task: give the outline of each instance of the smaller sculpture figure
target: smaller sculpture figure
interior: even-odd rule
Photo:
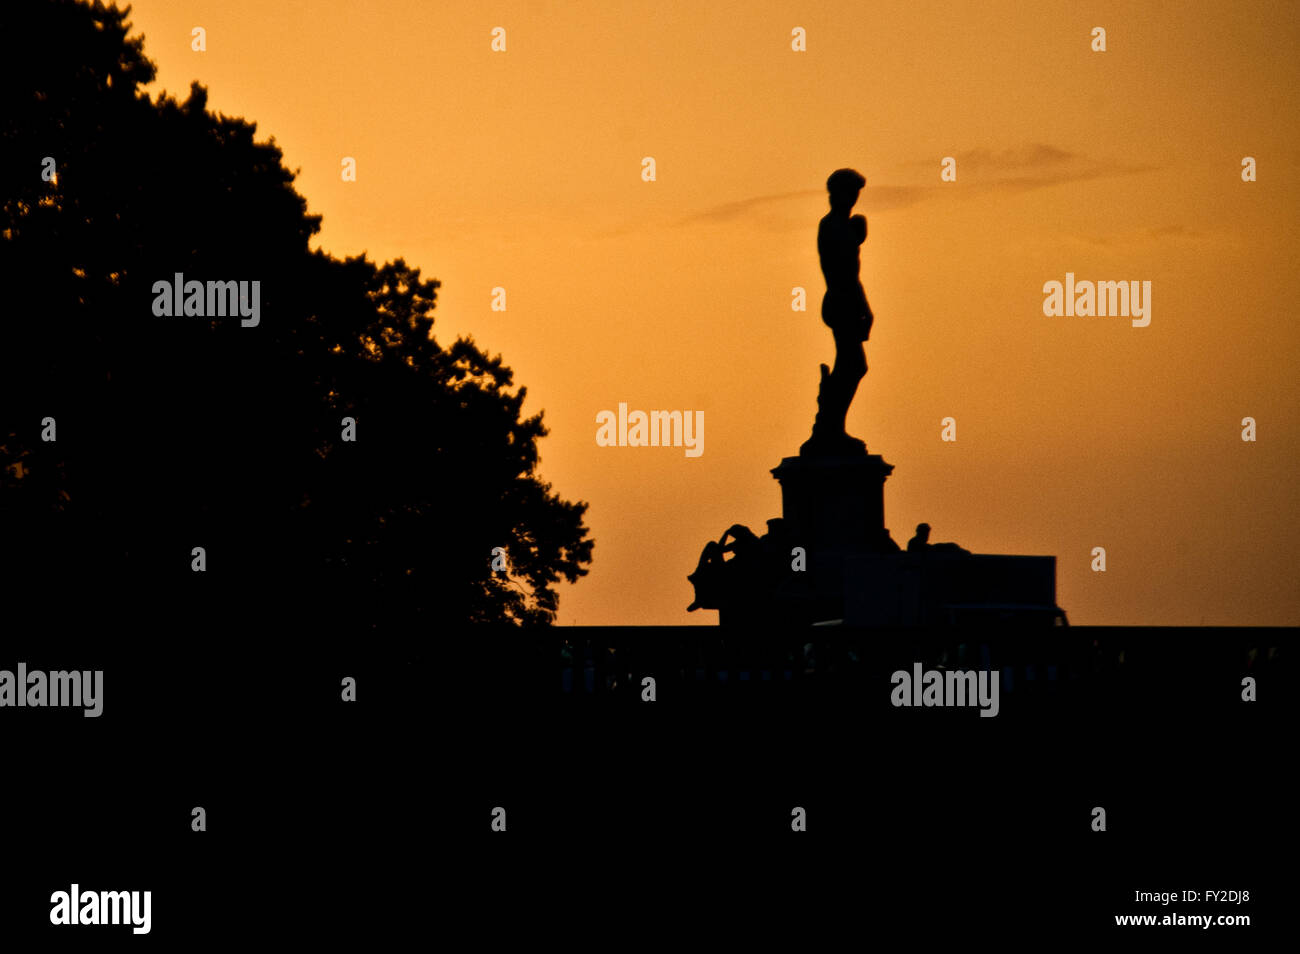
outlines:
[[[736,524],[727,529],[719,540],[707,542],[703,549],[696,570],[687,577],[695,589],[695,598],[686,610],[693,611],[701,608],[718,609],[731,600],[741,571],[750,570],[759,544],[759,538],[744,525]],[[726,553],[734,553],[733,560],[725,560]]]
[[[686,610],[729,608],[736,611],[746,608],[761,612],[763,605],[771,599],[789,567],[792,544],[782,517],[767,520],[768,532],[760,538],[743,525],[737,524],[730,527],[719,540],[705,543],[696,570],[687,578],[695,586],[695,598]],[[728,552],[733,558],[726,559]]]
[[[907,543],[907,551],[911,553],[924,553],[930,551],[963,554],[970,555],[969,551],[952,542],[934,543],[929,542],[931,528],[928,523],[921,523],[917,526],[915,536]]]
[[[907,552],[920,552],[929,546],[928,542],[931,529],[929,524],[924,522],[917,525],[916,534],[908,541],[907,548]]]

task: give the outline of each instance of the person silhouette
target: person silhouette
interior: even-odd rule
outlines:
[[[907,548],[907,552],[918,552],[923,550],[930,546],[928,542],[931,529],[929,523],[921,523],[917,525],[915,536],[908,541]]]

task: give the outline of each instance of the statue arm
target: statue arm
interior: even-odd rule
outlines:
[[[725,532],[721,540],[725,543],[726,539],[730,537],[737,542],[741,541],[750,542],[755,541],[759,538],[747,527],[736,523]]]

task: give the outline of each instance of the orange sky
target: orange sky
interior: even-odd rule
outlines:
[[[701,545],[737,521],[758,530],[780,511],[779,487],[768,471],[810,435],[820,362],[833,360],[832,336],[817,314],[823,287],[814,243],[830,171],[851,165],[868,178],[862,276],[876,319],[848,429],[897,468],[885,487],[886,524],[901,545],[920,521],[976,552],[1057,555],[1059,601],[1075,624],[1300,624],[1298,344],[1293,306],[1300,199],[1300,21],[1292,4],[1146,3],[577,2],[136,0],[131,18],[165,89],[183,97],[194,78],[210,87],[210,109],[251,119],[280,145],[312,212],[325,216],[318,244],[337,256],[402,257],[442,282],[434,329],[444,343],[463,333],[505,359],[529,393],[525,412],[546,411],[541,473],[565,498],[587,500],[595,553],[589,577],[561,589],[560,624],[715,624],[716,612],[685,613]],[[1152,281],[1152,324],[1044,315],[1042,284],[1072,272],[1080,279]],[[705,411],[704,450],[597,447],[597,412],[628,407]],[[958,182],[940,183],[941,157],[958,157]],[[340,181],[341,157],[356,157],[358,182]],[[791,311],[791,287],[808,289],[809,311]],[[1241,158],[1258,159],[1258,182],[1241,182]],[[1092,547],[1106,547],[1108,571],[1090,571]],[[492,27],[506,27],[507,52],[490,51]],[[1090,50],[1092,27],[1107,28],[1107,52]],[[207,29],[207,52],[191,51],[191,27]],[[957,442],[940,442],[943,417],[957,419]],[[1258,442],[1242,442],[1240,420],[1257,419]],[[641,157],[656,158],[657,182],[641,181]],[[790,50],[791,28],[806,28],[807,52]],[[507,312],[489,309],[496,285],[507,288]]]

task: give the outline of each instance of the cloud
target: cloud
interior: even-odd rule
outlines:
[[[1085,158],[1078,154],[1063,150],[1049,144],[1037,143],[995,152],[987,149],[979,148],[955,154],[959,170],[993,175],[1010,170],[1037,169],[1056,169],[1065,164]],[[936,165],[934,159],[912,161],[909,165],[914,166]]]
[[[1043,143],[1033,143],[999,151],[980,148],[956,153],[958,181],[962,184],[961,192],[969,196],[1001,191],[1014,192],[1063,184],[1153,171],[1161,167],[1156,165],[1128,163],[1090,157]],[[908,162],[908,167],[931,167],[937,179],[939,168],[938,157]],[[941,184],[930,189],[942,188]]]
[[[1197,241],[1212,237],[1210,233],[1179,224],[1137,229],[1106,236],[1081,235],[1077,237],[1082,243],[1106,247],[1126,247],[1178,240]]]
[[[998,151],[979,148],[956,153],[959,186],[938,181],[940,156],[903,163],[906,168],[930,168],[933,174],[929,185],[866,185],[857,208],[867,214],[901,209],[937,197],[966,199],[1001,193],[1013,193],[1069,183],[1152,171],[1161,167],[1147,164],[1132,164],[1092,158],[1045,143],[1033,143]],[[714,206],[670,223],[674,227],[729,223],[740,220],[756,220],[781,229],[795,227],[797,216],[783,214],[783,205],[806,202],[811,196],[825,200],[825,187],[743,198]]]
[[[759,196],[737,200],[712,207],[673,222],[674,227],[724,223],[745,219],[761,218],[766,222],[784,223],[788,220],[782,214],[782,206],[797,203],[805,206],[809,199],[816,199],[823,204],[827,200],[825,187]],[[929,187],[906,186],[868,186],[863,191],[857,206],[859,211],[880,212],[906,207],[926,198],[930,191]],[[792,226],[797,217],[789,217]]]
[[[764,211],[772,205],[794,199],[804,199],[814,196],[823,196],[826,190],[818,188],[746,198],[722,204],[681,219],[674,224],[680,226],[708,222],[725,222],[744,217],[755,211]]]
[[[907,207],[930,197],[934,187],[928,186],[873,186],[869,184],[863,191],[859,204],[865,212],[882,212]]]

